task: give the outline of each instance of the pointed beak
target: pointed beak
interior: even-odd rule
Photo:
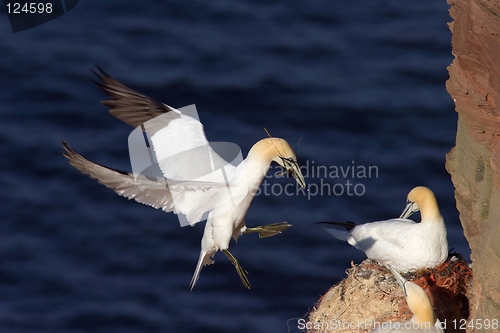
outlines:
[[[401,287],[403,291],[405,297],[407,297],[407,293],[405,285],[405,282],[407,282],[407,280],[403,278],[400,274],[389,265],[386,266],[391,270],[391,271],[395,277],[398,283]]]
[[[302,174],[299,167],[298,163],[293,163],[292,166],[292,171],[291,169],[294,178],[300,186],[304,189],[306,188],[306,183]]]
[[[410,217],[413,214],[419,211],[419,209],[418,205],[414,202],[408,201],[406,206],[401,215],[400,216],[401,219],[406,219]]]

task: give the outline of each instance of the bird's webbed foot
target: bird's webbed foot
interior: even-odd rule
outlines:
[[[222,251],[228,258],[233,265],[234,265],[243,285],[248,289],[252,289],[247,276],[248,272],[244,269],[242,268],[238,260],[226,249],[227,250],[222,250]]]
[[[259,238],[263,238],[270,237],[280,234],[287,229],[292,226],[292,225],[286,222],[281,222],[279,223],[275,223],[267,225],[254,227],[252,228],[248,228],[242,233],[244,234],[253,233],[257,232],[259,234]]]

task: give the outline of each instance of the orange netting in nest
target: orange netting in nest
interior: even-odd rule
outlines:
[[[472,270],[460,254],[450,254],[448,260],[433,269],[421,270],[405,276],[408,279],[422,287],[428,294],[435,309],[437,315],[441,320],[446,319],[449,321],[454,319],[469,318],[469,304],[467,295],[472,281]]]
[[[308,332],[332,332],[332,323],[342,324],[370,320],[380,322],[409,320],[412,316],[400,287],[389,270],[375,262],[368,259],[359,264],[347,270],[348,276],[324,294],[307,316]],[[420,285],[428,294],[435,309],[437,316],[440,320],[449,322],[455,319],[467,319],[469,315],[468,291],[471,285],[472,271],[467,262],[459,254],[450,254],[448,260],[434,269],[425,269],[402,275],[408,280]],[[334,327],[336,332],[371,332],[370,328],[366,326],[357,328]],[[446,333],[454,331],[452,325],[447,325]]]

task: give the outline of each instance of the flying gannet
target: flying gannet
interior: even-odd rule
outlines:
[[[324,229],[338,239],[346,241],[351,245],[364,252],[368,258],[375,260],[382,264],[390,265],[399,272],[406,272],[410,270],[424,268],[432,268],[444,262],[448,255],[448,246],[446,236],[446,229],[433,192],[426,187],[418,186],[410,191],[407,198],[407,205],[399,218],[362,224],[356,224],[352,222],[319,222],[345,227],[347,231],[326,228]],[[421,222],[417,223],[406,218],[420,210],[421,214]]]
[[[74,150],[69,144],[63,141],[64,155],[74,167],[122,196],[164,211],[184,214],[191,225],[203,219],[204,214],[209,212],[202,239],[200,256],[190,286],[193,290],[203,266],[215,263],[212,259],[218,250],[222,251],[235,267],[244,286],[250,288],[247,273],[228,249],[231,238],[236,239],[243,234],[258,232],[260,237],[268,237],[276,235],[287,229],[291,225],[285,222],[250,228],[246,227],[244,218],[251,202],[270,166],[273,161],[283,167],[297,182],[304,189],[305,182],[297,162],[295,153],[284,139],[271,137],[263,139],[255,143],[244,160],[236,166],[229,163],[213,150],[207,140],[201,123],[196,119],[184,114],[177,109],[156,101],[125,86],[114,79],[98,67],[99,73],[94,72],[101,82],[94,82],[112,99],[101,102],[110,108],[110,113],[119,119],[134,127],[140,126],[149,135],[162,176],[157,178],[140,174],[139,175],[102,166],[87,159]],[[192,178],[193,174],[198,175],[200,170],[213,170],[204,176]],[[214,165],[223,166],[214,172]]]
[[[373,333],[443,333],[444,331],[439,320],[434,311],[427,293],[419,286],[412,282],[406,280],[395,270],[389,265],[386,266],[391,270],[402,289],[408,305],[413,314],[414,314],[410,321],[404,322],[387,322],[380,325],[371,332]]]

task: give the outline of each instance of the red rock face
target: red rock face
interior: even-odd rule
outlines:
[[[490,319],[500,319],[500,126],[500,0],[449,0],[451,17],[455,20],[451,24],[453,53],[455,58],[449,69],[450,78],[447,82],[447,89],[454,101],[459,116],[456,145],[448,155],[446,165],[456,189],[455,194],[465,235],[471,247],[474,273],[473,298],[471,302],[471,318]],[[482,329],[468,329],[468,331],[489,331]]]

